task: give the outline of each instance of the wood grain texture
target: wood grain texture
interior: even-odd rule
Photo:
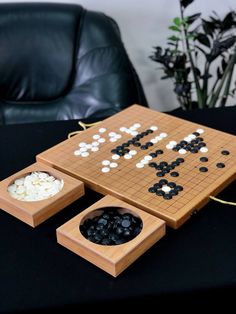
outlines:
[[[35,227],[79,198],[84,194],[84,184],[79,180],[71,177],[63,173],[44,164],[36,162],[0,182],[0,208],[24,222],[33,227]],[[49,198],[44,200],[31,202],[23,201],[18,200],[11,197],[7,190],[8,186],[13,183],[16,179],[24,177],[28,174],[35,171],[39,171],[46,172],[55,177],[59,179],[64,179],[64,185],[62,190],[55,195]]]
[[[37,160],[52,166],[61,171],[81,180],[90,188],[105,195],[112,195],[162,219],[171,227],[178,228],[190,217],[193,212],[200,209],[210,200],[209,195],[215,196],[236,178],[236,137],[232,135],[147,108],[138,105],[134,105],[92,127],[36,156]],[[151,160],[158,163],[162,161],[172,162],[179,157],[183,157],[186,161],[173,170],[179,173],[179,177],[173,178],[168,172],[163,178],[182,186],[185,188],[170,200],[165,200],[164,198],[148,192],[148,188],[160,180],[156,175],[157,171],[147,165],[140,169],[135,166],[143,157],[161,148],[165,153]],[[141,125],[137,132],[142,132],[153,126],[157,126],[158,130],[142,138],[139,143],[143,144],[164,132],[168,135],[146,150],[130,145],[128,149],[134,149],[138,152],[132,159],[126,160],[123,156],[117,161],[118,167],[110,170],[107,174],[102,172],[102,161],[106,159],[112,161],[112,155],[111,150],[132,138],[134,136],[120,131],[120,127],[130,127],[135,123],[140,123]],[[175,151],[165,148],[169,141],[180,141],[190,134],[201,128],[205,131],[202,135],[209,151],[205,153],[189,153],[182,155]],[[94,135],[98,133],[101,126],[108,130],[102,135],[106,141],[99,146],[99,151],[90,153],[89,157],[74,156],[74,152],[81,142],[92,143]],[[112,131],[123,136],[115,142],[110,142],[108,134]],[[203,164],[200,160],[202,156],[208,157],[208,162]],[[224,163],[225,167],[220,169],[216,167],[216,163]],[[230,150],[230,155],[221,155],[222,150]],[[207,167],[208,171],[204,173],[198,170],[203,166]]]
[[[141,210],[123,201],[108,195],[103,198],[61,226],[56,230],[56,234],[58,243],[82,257],[113,276],[116,277],[140,256],[165,235],[165,223],[164,221]],[[86,239],[80,232],[79,228],[85,219],[98,215],[104,207],[122,207],[124,212],[130,212],[135,215],[140,217],[143,223],[143,227],[139,235],[127,243],[111,246],[102,245],[93,243]]]

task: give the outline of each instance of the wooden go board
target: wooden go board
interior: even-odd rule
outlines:
[[[43,162],[84,182],[86,186],[105,195],[112,195],[133,205],[166,221],[167,225],[177,229],[187,220],[193,212],[203,207],[209,200],[210,195],[214,196],[235,179],[236,171],[236,140],[235,136],[210,128],[178,118],[137,105],[133,105],[119,113],[47,150],[36,156],[38,161]]]

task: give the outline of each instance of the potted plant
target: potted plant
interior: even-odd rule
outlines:
[[[160,64],[165,75],[161,79],[172,79],[174,86],[174,91],[181,107],[186,110],[196,108],[209,108],[226,105],[229,96],[233,96],[236,91],[236,82],[233,82],[233,73],[236,62],[236,37],[235,33],[236,27],[236,15],[235,11],[229,11],[222,19],[215,12],[207,19],[201,18],[201,13],[190,15],[186,15],[186,8],[195,0],[179,0],[180,8],[180,17],[175,17],[169,28],[173,33],[168,39],[167,48],[164,49],[159,46],[154,47],[154,51],[150,58]]]

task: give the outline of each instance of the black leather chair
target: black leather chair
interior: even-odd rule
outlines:
[[[86,10],[82,6],[74,4],[52,3],[0,3],[0,124],[6,124],[88,118],[93,119],[102,119],[112,115],[134,103],[147,106],[145,95],[138,76],[128,56],[122,41],[118,25],[113,19],[100,12]]]

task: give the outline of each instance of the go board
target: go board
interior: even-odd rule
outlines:
[[[38,161],[43,162],[84,182],[86,186],[105,195],[112,195],[166,221],[167,225],[176,229],[180,226],[196,211],[203,207],[210,200],[209,196],[214,196],[236,178],[236,140],[235,136],[201,125],[178,118],[138,105],[133,105],[96,125],[66,140],[36,156]]]

